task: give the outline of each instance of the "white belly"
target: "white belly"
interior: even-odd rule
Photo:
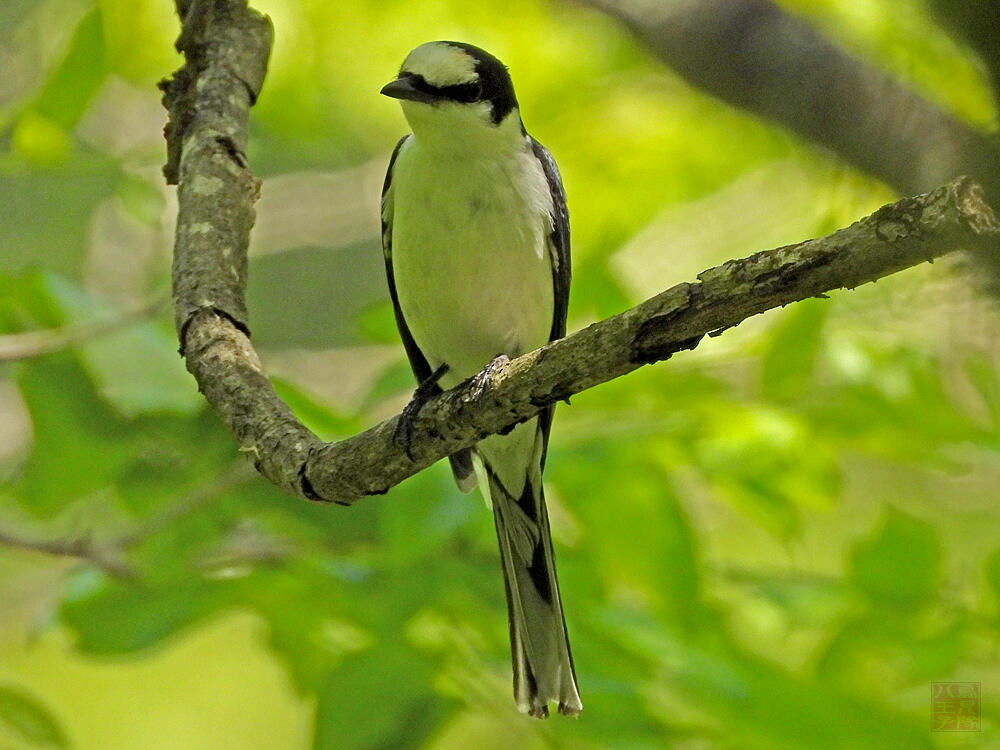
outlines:
[[[511,159],[443,162],[437,154],[427,154],[411,139],[398,156],[393,175],[392,262],[400,306],[412,336],[433,369],[446,362],[450,369],[441,382],[447,388],[474,374],[499,353],[515,356],[547,343],[553,318],[553,275],[546,242],[550,229],[551,200],[541,167],[528,150]]]

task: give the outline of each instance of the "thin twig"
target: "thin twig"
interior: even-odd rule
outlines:
[[[117,578],[130,579],[135,578],[135,570],[123,558],[119,549],[97,542],[88,534],[56,539],[47,539],[33,538],[23,533],[0,529],[0,546],[31,551],[57,557],[76,558],[90,563]]]
[[[239,460],[213,481],[196,488],[130,529],[106,541],[100,541],[90,532],[53,539],[35,538],[22,532],[0,528],[0,546],[33,551],[57,557],[75,558],[91,563],[114,577],[122,579],[136,579],[139,573],[126,559],[126,553],[131,548],[162,531],[178,520],[201,510],[230,491],[237,489],[255,480],[257,475],[244,460]]]
[[[116,549],[126,550],[136,545],[162,531],[179,519],[197,512],[218,499],[226,493],[246,485],[256,480],[257,475],[246,461],[241,459],[212,481],[193,490],[162,509],[131,529],[117,536],[112,545]]]
[[[70,349],[107,335],[150,317],[165,306],[166,299],[158,299],[109,318],[72,324],[62,327],[0,336],[0,362],[31,359],[58,351]]]

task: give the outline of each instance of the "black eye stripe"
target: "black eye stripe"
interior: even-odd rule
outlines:
[[[401,71],[400,76],[409,78],[412,86],[430,97],[444,101],[452,101],[462,103],[487,102],[490,106],[492,124],[499,125],[517,106],[517,101],[509,74],[502,62],[492,55],[475,46],[459,42],[445,41],[437,44],[446,44],[461,50],[475,60],[475,69],[478,79],[472,82],[438,87],[427,82],[422,75],[407,71]]]
[[[427,82],[421,74],[402,74],[407,76],[414,88],[437,98],[466,103],[477,101],[482,97],[483,90],[481,84],[477,81],[446,86],[435,86]]]
[[[483,89],[481,84],[476,82],[454,85],[440,89],[444,97],[455,101],[467,103],[477,101],[482,97]]]

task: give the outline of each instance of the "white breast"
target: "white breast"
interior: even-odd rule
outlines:
[[[502,158],[453,154],[442,159],[440,149],[426,149],[412,136],[399,152],[392,178],[392,263],[400,305],[408,328],[433,369],[446,362],[450,368],[441,385],[448,388],[477,372],[498,353],[515,356],[547,343],[553,318],[553,274],[546,241],[551,229],[551,196],[542,170],[527,144]]]

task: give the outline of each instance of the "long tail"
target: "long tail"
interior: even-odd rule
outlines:
[[[548,520],[542,488],[542,468],[546,436],[536,420],[530,420],[504,436],[491,436],[477,445],[477,471],[483,491],[492,504],[500,550],[508,607],[513,669],[514,697],[519,709],[539,718],[548,717],[550,701],[557,701],[560,714],[577,716],[582,709],[561,603]]]

